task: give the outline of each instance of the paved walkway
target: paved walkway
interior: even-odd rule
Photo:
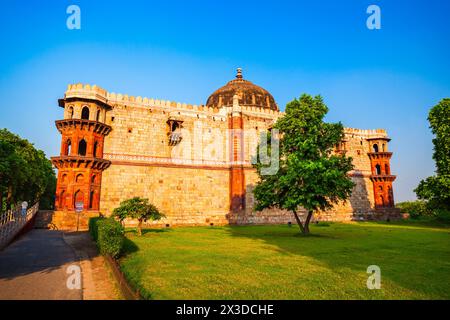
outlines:
[[[111,300],[122,299],[121,294],[111,271],[104,258],[99,254],[96,246],[88,232],[69,232],[64,234],[64,239],[75,251],[79,259],[82,271],[83,287],[83,300]]]
[[[0,252],[0,300],[14,299],[37,300],[77,300],[81,299],[90,300],[106,300],[121,299],[121,294],[109,268],[104,259],[98,252],[95,244],[87,232],[73,232],[65,233],[54,230],[34,229]],[[68,289],[67,280],[73,274],[72,267],[68,271],[68,266],[77,266],[81,268],[81,289]]]
[[[32,300],[39,299],[60,299],[65,300],[82,299],[82,289],[68,289],[66,284],[68,279],[67,268],[72,265],[79,265],[78,259],[73,249],[64,241],[62,232],[51,230],[44,230],[34,229],[2,251],[0,251],[0,299],[28,299]]]

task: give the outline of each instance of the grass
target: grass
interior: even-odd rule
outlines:
[[[391,223],[364,222],[354,223],[325,223],[311,226],[312,236],[300,236],[296,226],[235,226],[213,227],[189,227],[170,229],[146,229],[140,238],[131,231],[127,231],[126,254],[120,261],[121,267],[130,282],[139,289],[146,299],[450,299],[450,228],[432,223],[411,221]],[[370,290],[365,286],[368,276],[366,272],[368,265],[378,265],[381,269],[381,290]]]

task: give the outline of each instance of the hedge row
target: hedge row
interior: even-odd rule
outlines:
[[[440,221],[448,223],[450,222],[450,211],[443,209],[435,209],[431,210],[425,201],[416,200],[418,201],[410,201],[398,203],[396,205],[397,208],[400,208],[401,212],[410,214],[410,218],[417,219],[423,217],[430,217],[435,218]]]
[[[124,229],[120,222],[116,221],[114,218],[108,218],[96,217],[89,220],[89,231],[91,235],[96,242],[98,247],[101,254],[105,255],[109,255],[114,258],[118,258],[122,252],[124,243]]]
[[[411,218],[417,218],[423,216],[432,216],[433,214],[427,207],[425,202],[423,201],[408,201],[404,202],[396,203],[396,207],[400,209],[402,213],[407,213],[409,214]]]

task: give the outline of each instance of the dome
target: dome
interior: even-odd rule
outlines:
[[[258,86],[247,80],[243,79],[242,70],[238,67],[237,72],[236,79],[230,81],[224,86],[215,91],[207,100],[206,106],[211,107],[231,106],[233,103],[233,96],[237,94],[238,96],[239,105],[246,106],[256,107],[274,110],[279,110],[277,105],[272,95],[266,90]]]

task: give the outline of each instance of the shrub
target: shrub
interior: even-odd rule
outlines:
[[[450,211],[445,209],[436,209],[434,212],[437,219],[438,220],[446,223],[450,223]]]
[[[89,224],[90,232],[92,236],[97,243],[100,253],[104,255],[109,255],[114,258],[118,258],[122,251],[124,243],[124,227],[117,221],[111,217],[109,218],[94,218],[90,219]]]
[[[102,219],[104,219],[101,217],[93,217],[89,219],[89,232],[91,235],[94,241],[97,242],[98,238],[98,227],[97,222]]]
[[[432,211],[428,209],[426,202],[422,201],[408,201],[406,202],[397,203],[396,207],[400,208],[400,209],[402,213],[407,213],[409,214],[411,218],[418,218],[422,216],[431,216],[433,215]]]
[[[142,224],[148,220],[159,220],[166,216],[160,212],[157,207],[150,203],[147,198],[135,197],[121,202],[119,207],[114,209],[113,216],[118,218],[122,222],[126,218],[138,219],[138,228],[137,226],[138,235],[141,236],[142,234]]]

